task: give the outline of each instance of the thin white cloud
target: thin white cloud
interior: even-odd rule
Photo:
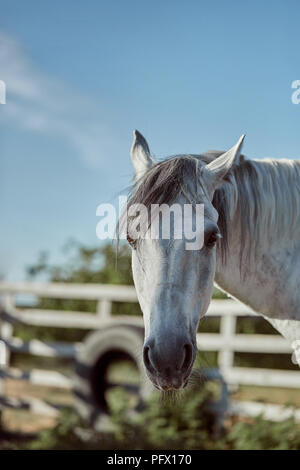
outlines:
[[[0,120],[6,124],[33,132],[45,133],[54,137],[58,136],[68,141],[85,163],[91,166],[104,166],[108,154],[115,154],[120,146],[120,142],[105,123],[105,112],[101,113],[90,99],[69,89],[66,85],[41,73],[26,54],[18,42],[3,32],[0,32],[0,79],[6,83],[7,92],[6,105],[1,106]]]

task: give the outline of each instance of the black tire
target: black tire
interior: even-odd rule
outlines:
[[[73,391],[75,395],[75,406],[80,415],[86,420],[95,428],[101,430],[109,425],[109,411],[105,394],[110,386],[106,381],[106,374],[112,363],[122,360],[129,361],[134,364],[140,378],[138,386],[133,386],[137,395],[137,410],[142,407],[144,400],[150,395],[152,388],[149,382],[146,378],[142,357],[142,353],[144,333],[143,328],[137,326],[119,325],[111,325],[101,330],[91,333],[85,340],[76,358],[75,375]]]

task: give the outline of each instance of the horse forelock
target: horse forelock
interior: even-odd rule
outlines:
[[[197,200],[199,186],[201,182],[199,178],[199,168],[205,165],[224,152],[219,151],[210,151],[200,155],[176,155],[155,164],[131,187],[126,211],[134,204],[143,204],[150,214],[152,204],[165,204],[172,205],[181,195],[191,204],[201,203],[202,201]],[[226,256],[227,240],[229,217],[229,204],[226,200],[226,196],[221,188],[216,191],[212,202],[219,215],[218,223],[222,238],[219,242],[222,254],[222,256]]]

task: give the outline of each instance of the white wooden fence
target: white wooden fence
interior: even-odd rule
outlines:
[[[142,318],[129,316],[111,316],[111,310],[112,302],[137,302],[136,292],[133,287],[125,286],[85,284],[39,283],[22,282],[18,283],[0,282],[1,315],[0,320],[0,396],[2,396],[2,405],[23,408],[30,408],[40,412],[55,413],[56,409],[36,400],[29,404],[23,400],[14,400],[5,396],[4,387],[4,381],[9,378],[29,381],[34,384],[67,388],[71,386],[71,376],[55,371],[48,371],[36,369],[24,371],[10,367],[10,353],[25,353],[37,356],[74,358],[81,345],[81,343],[47,342],[36,339],[25,342],[14,336],[14,326],[18,324],[61,328],[98,329],[112,323],[131,323],[142,324]],[[205,351],[218,351],[218,364],[225,381],[230,385],[249,385],[300,388],[300,375],[299,371],[238,367],[234,365],[234,352],[271,353],[285,353],[292,354],[291,348],[285,339],[278,335],[236,334],[236,322],[238,317],[256,315],[249,308],[233,300],[216,300],[211,302],[207,316],[220,317],[220,333],[198,333],[197,338],[198,349]],[[61,299],[82,299],[95,300],[97,304],[97,313],[57,311],[32,308],[17,308],[16,297],[21,294],[30,294],[37,297]]]

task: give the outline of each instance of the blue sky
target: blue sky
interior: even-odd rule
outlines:
[[[243,132],[247,134],[244,150],[246,155],[254,157],[300,158],[300,107],[291,103],[291,83],[300,78],[299,33],[300,4],[298,0],[260,2],[171,0],[157,1],[76,1],[0,0],[0,78],[7,84],[7,105],[0,105],[0,198],[1,222],[0,273],[10,280],[24,279],[26,265],[32,264],[41,250],[49,251],[52,262],[59,262],[63,256],[61,250],[67,240],[73,238],[89,245],[99,244],[95,231],[97,221],[95,213],[98,203],[114,201],[118,192],[129,184],[132,172],[129,156],[133,128],[137,128],[145,135],[154,154],[161,157],[176,153],[200,152],[210,148],[225,149],[232,146]]]

